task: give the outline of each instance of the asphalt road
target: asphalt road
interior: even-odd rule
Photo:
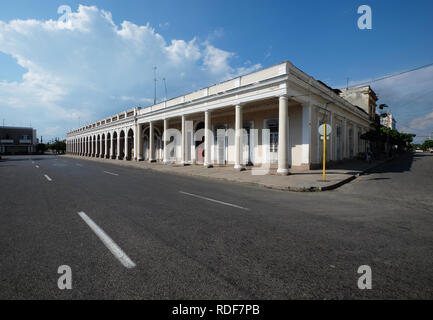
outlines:
[[[404,156],[334,191],[319,193],[291,193],[238,184],[166,174],[152,171],[53,156],[10,157],[0,162],[0,299],[318,299],[433,298],[433,155],[424,154]],[[369,265],[372,270],[372,290],[360,290],[357,285],[359,275],[357,271],[360,265]],[[60,265],[69,265],[72,271],[72,290],[60,290],[57,285]],[[86,222],[80,212],[84,212],[113,242],[104,243]]]

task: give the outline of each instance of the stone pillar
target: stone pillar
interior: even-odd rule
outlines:
[[[92,135],[90,138],[90,157],[93,157],[94,147],[94,138]]]
[[[114,140],[113,142],[114,135],[113,137],[114,132],[110,132],[110,148],[109,159],[113,159],[114,151]]]
[[[186,136],[186,129],[185,120],[185,116],[182,116],[181,119],[181,133],[182,137],[181,146],[181,164],[186,164],[185,157]]]
[[[279,99],[279,133],[278,142],[278,169],[277,173],[281,175],[289,175],[288,154],[287,142],[288,140],[288,96],[281,96]]]
[[[123,160],[127,161],[129,156],[131,155],[129,155],[128,140],[128,136],[129,130],[125,130],[125,135],[124,140],[125,138],[124,147],[124,158]]]
[[[164,119],[164,124],[163,141],[163,161],[166,165],[168,162],[167,147],[168,141],[167,143],[168,135],[167,131],[168,129],[168,119]]]
[[[243,132],[242,128],[243,128],[242,105],[236,105],[235,108],[235,164],[234,168],[237,170],[241,171],[245,170],[241,162],[242,158],[243,142]]]
[[[136,129],[136,135],[135,133],[136,141],[136,160],[139,161],[143,161],[143,148],[142,133],[141,124],[137,124]]]
[[[150,121],[149,132],[149,163],[156,162],[154,154],[155,154],[154,145],[154,125],[152,121]]]
[[[103,143],[103,139],[101,134],[100,136],[100,142],[99,151],[99,155],[97,155],[101,158],[103,158],[103,149],[102,151]]]
[[[334,144],[335,131],[336,131],[334,127],[334,114],[331,110],[330,113],[330,125],[332,129],[332,131],[330,135],[329,136],[330,138],[328,142],[329,144],[329,152],[330,150],[329,160],[334,160],[335,154],[335,142]]]
[[[205,148],[204,166],[208,168],[214,167],[213,166],[211,156],[211,149],[212,143],[211,138],[212,140],[211,129],[211,112],[209,111],[205,111],[205,134],[204,132],[205,138],[205,143],[204,150]]]
[[[303,165],[307,165],[309,168],[310,162],[310,155],[311,133],[311,102],[309,102],[303,105],[302,106],[302,157],[301,164]]]
[[[103,156],[105,159],[108,158],[108,134],[106,131],[105,135],[104,148],[105,148],[104,151],[104,156]]]
[[[348,158],[348,150],[347,127],[347,120],[345,117],[343,127],[344,125],[343,132],[343,154],[342,158],[344,159]]]

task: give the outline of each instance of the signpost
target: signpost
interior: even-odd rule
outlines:
[[[332,128],[330,125],[326,124],[322,124],[319,128],[318,131],[321,136],[322,136],[323,142],[323,180],[325,183],[326,169],[326,141],[328,137],[332,132]]]

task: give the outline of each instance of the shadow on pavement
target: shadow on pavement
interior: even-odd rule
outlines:
[[[373,168],[369,170],[364,174],[366,175],[380,173],[396,173],[407,172],[411,170],[413,164],[421,155],[416,154],[412,153],[403,153],[396,158],[389,162],[386,162],[379,166]],[[380,179],[385,179],[384,177]]]

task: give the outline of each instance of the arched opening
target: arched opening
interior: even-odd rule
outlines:
[[[97,137],[96,153],[96,157],[99,157],[100,155],[101,149],[100,151],[101,147],[100,149],[101,142],[100,144],[101,141],[101,138],[99,134]]]
[[[125,145],[125,134],[123,130],[121,130],[119,135],[120,143],[120,148],[118,153],[118,157],[120,160],[124,158],[125,154],[124,155]]]
[[[93,147],[92,152],[92,157],[95,157],[96,153],[96,136],[93,136],[92,141],[92,149]]]
[[[204,130],[205,126],[204,122],[199,122],[201,123],[198,123],[195,129],[195,131],[194,138],[197,139],[202,138],[198,141],[194,141],[195,145],[195,155],[196,163],[199,164],[203,164],[204,162],[205,150],[204,152],[205,142],[204,144],[205,140]]]
[[[128,133],[127,142],[127,160],[131,160],[133,158],[134,146],[134,133],[132,129],[129,129]]]
[[[113,148],[112,159],[116,159],[116,158],[118,154],[117,142],[118,138],[117,132],[114,132],[113,135]]]
[[[109,133],[107,133],[107,154],[106,158],[108,159],[110,158],[111,150],[111,134]]]
[[[105,151],[106,141],[105,142],[106,137],[105,134],[102,134],[102,140],[101,153],[100,157],[103,158],[105,158],[105,153],[106,149]]]

